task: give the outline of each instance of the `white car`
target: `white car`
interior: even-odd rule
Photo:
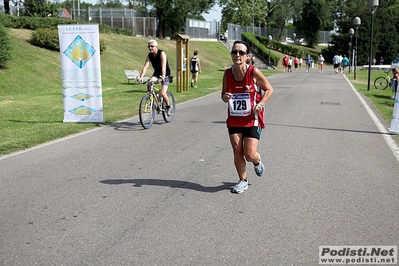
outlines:
[[[302,39],[299,39],[299,43],[302,45],[307,45],[306,40],[304,38],[300,38]]]
[[[294,44],[294,39],[293,41],[290,37],[286,37],[285,43],[286,42],[288,44]]]

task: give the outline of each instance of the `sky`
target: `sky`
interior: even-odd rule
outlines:
[[[211,10],[209,14],[203,14],[203,16],[206,20],[207,21],[212,21],[214,20],[221,21],[221,7],[220,7],[217,5],[215,5]]]

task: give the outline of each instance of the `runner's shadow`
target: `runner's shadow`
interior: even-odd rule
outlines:
[[[129,121],[125,121],[123,122],[119,122],[110,124],[109,126],[114,128],[114,130],[119,131],[143,131],[145,130],[138,121],[138,123],[131,122]],[[164,124],[163,122],[159,121],[154,121],[153,125],[160,125]]]
[[[107,179],[105,180],[99,181],[104,184],[112,185],[131,184],[135,187],[150,186],[161,186],[175,188],[188,189],[203,192],[213,193],[229,189],[236,184],[235,183],[225,182],[221,182],[224,184],[214,187],[206,187],[199,184],[186,181],[174,180],[149,179],[148,179]]]

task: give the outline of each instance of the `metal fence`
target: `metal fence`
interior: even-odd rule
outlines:
[[[218,40],[219,36],[220,28],[220,22],[216,21],[217,20],[211,21],[204,21],[191,19],[187,19],[186,21],[185,34],[191,37],[191,38],[204,39],[213,39]]]
[[[69,11],[73,18],[94,23],[104,24],[114,28],[119,28],[131,30],[134,36],[156,36],[157,22],[155,17],[146,17],[144,11],[140,11],[124,8],[96,8],[90,7],[87,9],[71,8]],[[243,32],[252,32],[255,34],[267,37],[271,35],[274,40],[284,41],[287,36],[294,40],[302,37],[300,32],[293,29],[278,29],[266,27],[261,27],[243,26],[235,24],[228,24],[227,34],[229,41],[234,41],[240,39]],[[226,32],[221,32],[220,27],[220,22],[216,21],[205,21],[190,19],[186,20],[185,34],[192,38],[201,39],[212,39],[217,40]],[[320,43],[330,43],[332,33],[327,31],[320,31]],[[15,6],[10,6],[10,14],[15,16],[24,11],[23,7],[18,8]]]
[[[230,41],[240,40],[242,32],[252,32],[257,35],[268,37],[269,35],[272,36],[273,40],[284,41],[286,37],[290,37],[293,41],[294,40],[304,37],[303,36],[300,31],[296,31],[295,29],[282,29],[284,30],[274,28],[262,27],[243,26],[235,24],[228,24],[228,37]],[[319,31],[319,42],[322,44],[328,44],[331,40],[331,35],[334,33],[327,31]]]
[[[132,34],[135,36],[156,36],[156,18],[152,17],[144,17],[144,12],[123,8],[124,9],[110,8],[89,8],[86,10],[81,10],[71,9],[72,16],[84,21],[89,21],[95,23],[107,25],[113,28],[120,28],[130,30],[132,30]]]

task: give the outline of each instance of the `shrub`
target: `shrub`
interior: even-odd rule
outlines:
[[[30,39],[30,43],[37,46],[51,50],[58,51],[60,50],[59,42],[58,29],[38,29],[32,34],[32,38]],[[100,53],[103,53],[106,49],[106,44],[104,40],[100,39]]]
[[[0,24],[0,68],[4,68],[6,65],[7,61],[11,60],[12,59],[11,52],[11,47],[10,38],[7,31],[5,27]]]
[[[32,38],[30,39],[30,43],[37,46],[51,50],[59,51],[59,49],[58,30],[54,29],[38,29],[32,34]]]

